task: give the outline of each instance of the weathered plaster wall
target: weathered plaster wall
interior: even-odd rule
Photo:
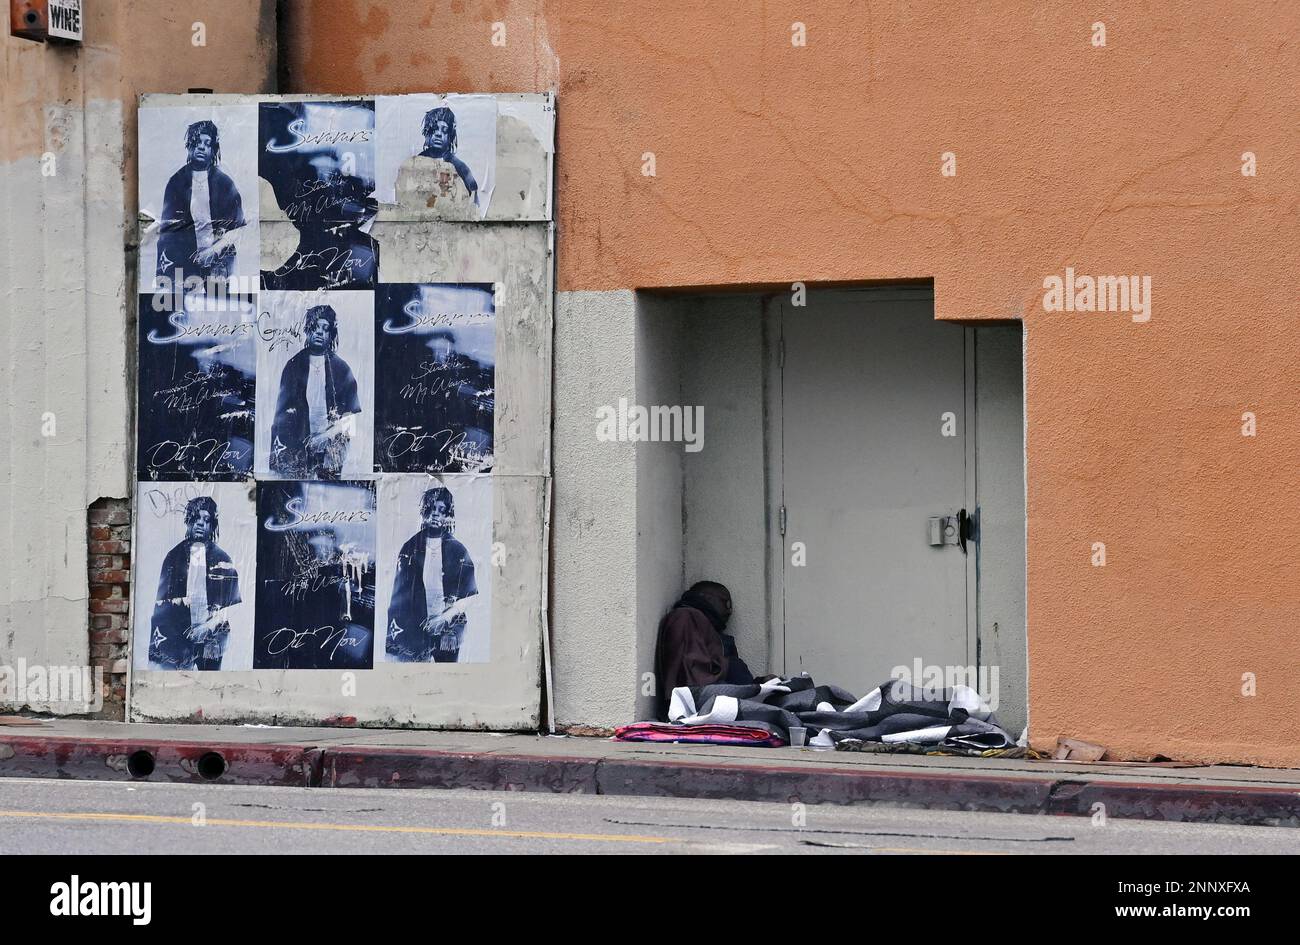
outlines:
[[[274,80],[275,0],[229,0],[219,10],[200,0],[141,0],[87,4],[84,47],[54,46],[0,36],[4,73],[0,89],[0,366],[0,557],[8,578],[0,588],[0,665],[13,665],[18,658],[47,665],[86,665],[89,656],[87,626],[87,507],[99,497],[126,497],[130,488],[130,400],[128,358],[131,319],[127,307],[129,219],[134,216],[134,104],[138,93],[204,86],[233,91],[258,91]],[[193,25],[206,20],[206,46],[195,46]]]
[[[765,550],[760,302],[757,296],[701,298],[677,295],[562,292],[557,317],[556,400],[569,406],[555,417],[556,511],[554,529],[554,649],[559,723],[609,727],[653,715],[654,690],[647,688],[645,674],[652,672],[658,622],[686,587],[698,579],[720,580],[731,588],[737,602],[732,628],[752,669],[765,669],[767,648],[764,564]],[[692,454],[675,442],[602,442],[595,439],[597,408],[616,407],[621,397],[631,405],[703,405],[706,449]]]
[[[1299,701],[1300,551],[1285,529],[1300,511],[1294,301],[1300,87],[1294,80],[1300,7],[1290,2],[1159,5],[993,2],[978,5],[767,2],[763,3],[455,2],[308,0],[292,4],[286,72],[295,90],[558,90],[559,289],[569,291],[933,277],[938,318],[1023,318],[1027,324],[1028,623],[1034,742],[1051,744],[1062,733],[1105,743],[1121,758],[1151,755],[1300,766],[1300,746],[1274,723]],[[1082,273],[1151,275],[1154,298],[1151,322],[1137,325],[1124,315],[1043,313],[1042,279],[1069,266]],[[598,529],[628,527],[626,506],[587,509]],[[584,405],[557,395],[557,424]],[[807,47],[790,45],[792,22],[807,24]],[[507,23],[507,46],[491,46],[492,22]],[[1242,413],[1257,415],[1258,436],[1241,436]],[[1106,567],[1091,566],[1093,542],[1107,543]],[[1258,176],[1240,174],[1245,151],[1257,155]],[[942,153],[955,154],[957,176],[940,175]],[[1257,673],[1257,695],[1242,695],[1242,674]],[[1096,21],[1106,24],[1106,47],[1090,44]],[[641,175],[644,153],[656,154],[656,177]],[[600,487],[622,496],[625,482]]]

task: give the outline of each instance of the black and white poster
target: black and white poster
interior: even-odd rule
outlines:
[[[378,207],[375,197],[375,109],[373,101],[260,103],[258,174],[267,182],[277,205],[297,232],[297,245],[288,257],[261,270],[262,288],[278,290],[344,289],[372,287],[378,276],[379,244],[369,233]]]
[[[382,367],[375,384],[374,472],[487,472],[493,467],[495,387],[496,298],[493,284],[382,284],[375,292],[374,340],[376,360]]]
[[[334,480],[373,473],[374,301],[371,291],[260,292],[257,341],[257,398],[262,407],[256,417],[256,473],[259,478]]]
[[[154,221],[141,236],[140,291],[168,290],[183,284],[191,291],[213,291],[212,286],[229,284],[229,291],[248,294],[256,290],[259,274],[259,194],[257,156],[258,114],[256,105],[146,107],[139,110],[139,204],[141,213]]]
[[[369,669],[373,666],[377,528],[376,489],[374,481],[346,481],[338,482],[265,482],[258,485],[258,523],[256,612],[253,663],[254,669]]]
[[[378,659],[387,662],[463,663],[488,662],[490,654],[493,530],[493,482],[490,476],[460,475],[401,475],[384,477],[379,485],[380,535],[377,605],[384,638]]]
[[[492,95],[452,94],[448,95],[409,95],[380,97],[376,102],[379,133],[377,198],[384,204],[395,204],[417,211],[432,211],[438,220],[479,220],[485,218],[494,188],[497,140],[497,101]]]
[[[158,292],[139,296],[138,326],[139,346],[137,462],[138,479],[149,481],[176,480],[245,479],[253,473],[257,346],[255,297],[202,292],[181,293]]]
[[[246,670],[251,668],[257,552],[257,525],[251,483],[245,482],[140,483],[137,493],[135,545],[136,577],[133,660],[135,670],[182,670],[199,671]]]

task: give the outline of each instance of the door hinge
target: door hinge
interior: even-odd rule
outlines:
[[[779,529],[782,536],[786,535],[787,511],[785,506],[781,505],[779,509]]]

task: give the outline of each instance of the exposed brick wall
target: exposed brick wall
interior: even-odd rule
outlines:
[[[124,720],[129,631],[131,513],[129,499],[100,499],[91,505],[88,515],[90,661],[92,666],[103,666],[104,686],[104,705],[97,718]]]

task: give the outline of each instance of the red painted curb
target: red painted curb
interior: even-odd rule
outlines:
[[[1049,777],[956,776],[948,774],[886,770],[833,770],[794,766],[714,765],[675,762],[667,763],[613,759],[603,761],[597,775],[599,790],[602,794],[664,796],[723,800],[727,799],[812,804],[868,805],[1011,813],[1042,813],[1055,781]]]
[[[1093,817],[1100,802],[1109,818],[1300,827],[1300,792],[1271,786],[1233,788],[1214,785],[1069,780],[1048,773],[1018,777],[978,774],[931,773],[890,769],[832,770],[794,765],[726,765],[692,762],[446,752],[415,749],[326,749],[321,784],[327,787],[412,787],[595,793],[622,796],[646,796],[816,804],[875,805],[929,809]]]
[[[363,787],[458,788],[759,801],[850,804],[884,804],[941,809],[1043,814],[1055,781],[1051,778],[959,777],[943,774],[813,769],[802,766],[722,765],[694,762],[654,761],[380,748],[327,749],[323,763],[322,787]]]
[[[411,749],[346,747],[326,750],[323,761],[321,785],[325,787],[356,787],[474,789],[487,790],[537,791],[553,793],[598,793],[596,771],[601,761],[591,758],[463,752]]]
[[[97,780],[140,780],[309,787],[319,784],[321,749],[300,746],[179,741],[77,739],[45,736],[0,734],[0,777],[24,777]]]
[[[1151,782],[1103,782],[1059,781],[1049,802],[1046,813],[1093,817],[1100,812],[1109,817],[1177,822],[1218,823],[1254,826],[1300,827],[1300,790],[1268,786],[1240,786],[1166,784]]]
[[[470,789],[850,805],[875,805],[940,810],[1091,816],[1103,810],[1107,818],[1300,827],[1300,790],[1271,786],[1241,786],[1074,780],[1047,772],[1019,777],[881,768],[846,770],[797,765],[732,764],[611,757],[604,758],[355,746],[328,748],[288,745],[130,739],[90,739],[0,733],[0,777],[131,780],[311,787]]]

